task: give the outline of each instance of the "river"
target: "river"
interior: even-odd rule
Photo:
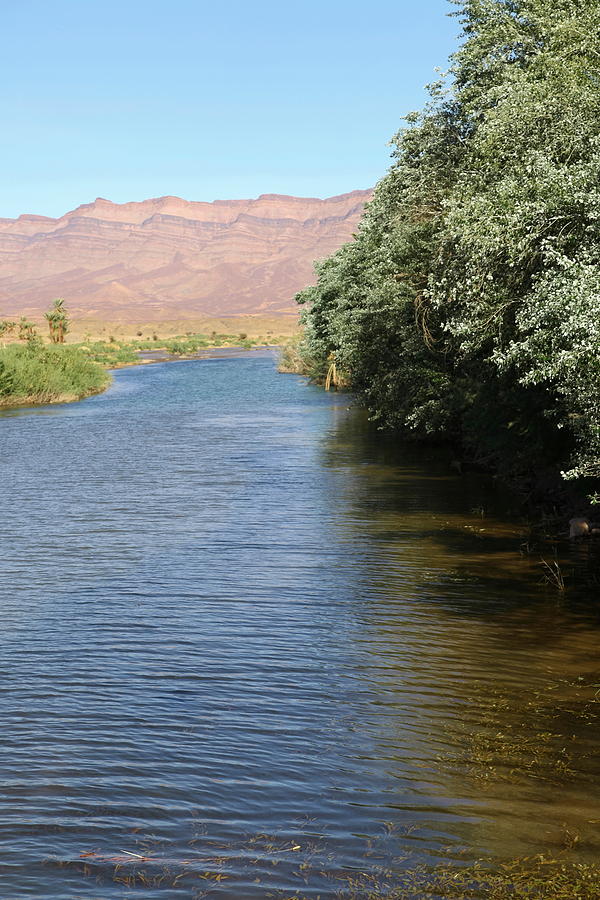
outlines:
[[[491,479],[455,473],[444,455],[403,446],[374,432],[346,395],[327,394],[298,377],[276,374],[273,354],[263,351],[237,356],[143,366],[117,371],[109,391],[80,403],[6,412],[0,418],[4,496],[2,526],[0,896],[49,900],[218,897],[233,900],[298,897],[331,898],[365,879],[392,881],[411,867],[543,853],[588,861],[598,856],[600,763],[597,709],[599,615],[586,597],[541,586],[539,560],[519,553],[518,523],[508,514],[507,500]]]

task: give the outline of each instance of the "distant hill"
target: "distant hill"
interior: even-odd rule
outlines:
[[[152,321],[201,315],[227,315],[289,312],[294,309],[293,294],[313,281],[313,261],[327,256],[353,235],[371,191],[356,191],[324,200],[267,194],[251,200],[193,202],[170,196],[119,205],[100,198],[57,219],[25,214],[16,219],[0,219],[0,317],[40,314],[54,297],[63,296],[72,315],[126,321],[143,318]]]

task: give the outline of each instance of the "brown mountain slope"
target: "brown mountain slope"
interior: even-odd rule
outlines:
[[[57,219],[23,214],[17,219],[0,219],[0,318],[25,314],[37,317],[57,295],[65,298],[71,314],[125,322],[142,318],[152,321],[203,315],[291,312],[294,308],[293,293],[313,281],[313,260],[327,256],[352,236],[371,191],[357,191],[323,200],[265,194],[253,200],[190,202],[172,196],[118,205],[100,198]]]

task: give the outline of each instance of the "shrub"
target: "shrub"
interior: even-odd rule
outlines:
[[[4,406],[31,403],[46,403],[62,400],[78,399],[103,390],[109,382],[109,376],[83,352],[77,348],[57,344],[49,347],[32,342],[25,346],[13,344],[0,351],[0,405]]]

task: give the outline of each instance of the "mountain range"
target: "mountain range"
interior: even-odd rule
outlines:
[[[22,215],[15,219],[0,219],[0,319],[20,315],[39,316],[55,297],[64,297],[70,314],[119,321],[147,320],[152,321],[200,315],[230,315],[293,312],[294,294],[314,280],[313,262],[328,255],[353,236],[371,191],[363,190],[323,199],[266,194],[255,199],[206,202],[188,201],[172,196],[120,204],[99,198],[56,219],[37,215]]]

